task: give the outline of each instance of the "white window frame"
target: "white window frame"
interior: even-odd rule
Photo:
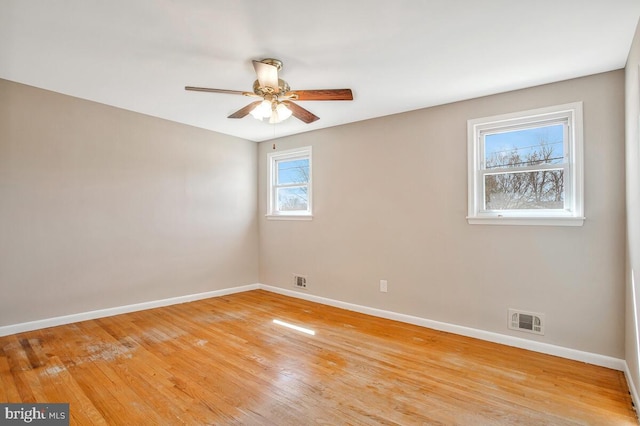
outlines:
[[[267,219],[294,220],[312,220],[312,146],[304,147],[270,153],[267,155],[268,167],[268,208]],[[309,178],[307,183],[303,185],[299,183],[295,184],[277,185],[277,174],[278,170],[277,165],[279,161],[286,161],[299,160],[302,159],[309,159]],[[277,188],[291,187],[294,186],[307,186],[307,210],[301,211],[282,211],[278,210],[277,195]]]
[[[583,151],[583,124],[582,101],[567,104],[507,114],[468,120],[467,124],[468,162],[468,214],[467,219],[469,224],[531,225],[580,226],[584,224]],[[564,170],[564,209],[539,209],[485,210],[484,176],[488,173],[484,166],[484,135],[514,129],[539,126],[553,122],[566,121],[565,131],[564,162],[562,166]],[[537,170],[544,169],[544,165],[532,167]],[[516,169],[520,171],[527,171],[525,167]],[[552,168],[558,168],[557,164]]]

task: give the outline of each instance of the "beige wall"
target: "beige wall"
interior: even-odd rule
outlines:
[[[640,389],[639,352],[640,348],[638,344],[638,323],[640,319],[636,310],[636,305],[640,310],[640,135],[639,131],[640,115],[640,25],[636,32],[626,67],[626,179],[627,223],[627,286],[626,301],[626,348],[625,357],[631,373],[631,379],[636,390]],[[634,301],[631,277],[632,271],[635,278],[635,287],[636,297]]]
[[[63,315],[256,283],[258,279],[258,254],[256,208],[256,144],[251,142],[5,81],[0,81],[0,326]]]
[[[260,143],[259,151],[260,283],[292,289],[291,273],[308,274],[309,293],[324,297],[543,342],[623,359],[624,355],[624,231],[624,71],[613,72],[288,137],[276,141],[277,150],[313,145],[314,220],[310,221],[276,221],[266,219],[266,157],[274,142]],[[586,223],[581,227],[548,227],[469,225],[465,219],[467,208],[467,180],[466,123],[468,119],[583,100],[584,104]],[[514,308],[547,314],[545,337],[507,330],[507,308]],[[379,279],[388,279],[389,293],[379,293]]]

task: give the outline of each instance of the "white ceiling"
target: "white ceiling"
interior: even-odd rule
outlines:
[[[410,0],[398,1],[362,0],[262,0],[0,0],[0,78],[10,80],[251,140],[258,141],[591,74],[624,68],[640,13],[640,0]],[[242,96],[184,91],[186,85],[250,91],[255,77],[251,59],[278,58],[285,63],[280,75],[294,89],[352,88],[354,102],[299,102],[321,119],[309,125],[293,118],[274,126],[248,117],[238,120],[225,118],[253,100]]]

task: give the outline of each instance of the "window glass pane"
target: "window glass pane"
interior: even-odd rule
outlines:
[[[564,209],[564,170],[556,170],[491,174],[484,175],[485,193],[485,210],[526,209]]]
[[[559,164],[564,162],[564,124],[554,124],[544,126],[490,134],[486,134],[484,139],[485,169],[509,167],[523,167],[541,164]]]
[[[308,210],[307,186],[303,186],[299,187],[277,188],[276,192],[277,202],[277,211],[304,211]]]
[[[277,185],[301,183],[307,183],[309,179],[309,158],[304,159],[288,160],[282,160],[277,162]]]

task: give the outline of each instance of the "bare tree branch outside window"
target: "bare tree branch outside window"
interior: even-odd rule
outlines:
[[[298,159],[289,161],[282,161],[278,163],[278,185],[286,185],[277,189],[277,198],[280,211],[294,211],[307,210],[308,206],[309,159]]]
[[[495,169],[496,173],[485,173],[485,209],[490,210],[527,209],[562,209],[564,205],[564,170],[561,165],[564,159],[562,151],[562,141],[550,141],[541,136],[537,145],[513,148],[501,151],[492,152],[485,160],[485,170],[490,171]],[[559,168],[547,167],[535,171],[535,166],[550,165],[558,164]]]

